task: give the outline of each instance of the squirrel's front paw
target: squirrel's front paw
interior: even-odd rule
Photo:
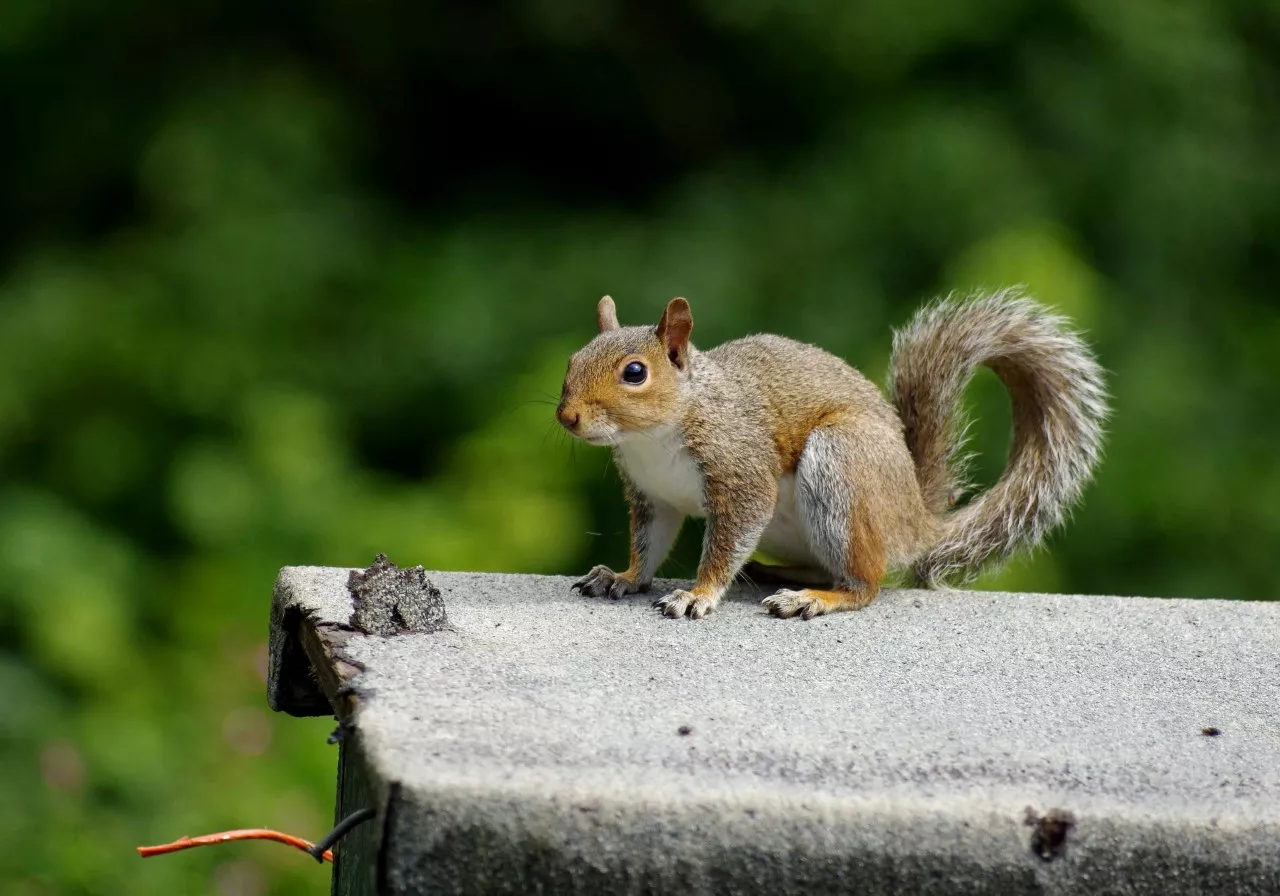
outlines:
[[[597,565],[585,576],[573,584],[570,588],[579,590],[583,595],[594,597],[608,596],[613,599],[621,598],[622,596],[648,590],[648,584],[643,585],[634,581],[624,573],[616,573],[604,565]]]
[[[706,596],[696,596],[689,591],[678,589],[654,601],[653,606],[659,609],[666,617],[677,618],[687,615],[692,619],[701,619],[713,610],[719,599]]]

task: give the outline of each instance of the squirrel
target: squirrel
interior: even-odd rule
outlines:
[[[630,564],[622,573],[598,565],[572,586],[587,596],[619,596],[648,591],[686,516],[706,516],[705,534],[695,584],[658,598],[653,605],[667,617],[700,619],[712,611],[737,576],[790,585],[762,601],[772,616],[810,618],[835,611],[861,609],[875,598],[887,573],[900,570],[927,588],[968,581],[1022,549],[1035,547],[1077,502],[1098,460],[1108,411],[1102,370],[1084,340],[1061,318],[1015,289],[935,300],[894,335],[886,401],[877,386],[841,359],[815,346],[774,335],[752,335],[701,352],[689,341],[694,322],[688,300],[672,298],[656,326],[620,326],[613,298],[604,296],[597,305],[598,335],[570,358],[555,416],[568,433],[591,444],[611,447],[630,508]],[[1013,436],[1006,467],[996,484],[961,507],[954,506],[966,490],[962,393],[977,365],[986,365],[1001,378],[1011,397]],[[746,562],[758,548],[784,565]]]

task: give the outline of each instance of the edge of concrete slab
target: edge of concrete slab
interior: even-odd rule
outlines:
[[[391,803],[385,835],[395,847],[384,851],[386,893],[654,892],[796,894],[854,891],[867,894],[991,892],[1005,894],[1071,892],[1274,894],[1280,884],[1277,826],[1210,826],[1119,815],[1079,815],[1063,852],[1046,861],[1021,811],[972,803],[950,805],[938,800],[825,799],[818,795],[790,805],[747,797],[734,802],[611,800],[586,792],[571,799],[539,789],[445,784],[435,788],[401,791]]]

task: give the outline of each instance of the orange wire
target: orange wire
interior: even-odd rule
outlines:
[[[213,844],[242,840],[268,840],[286,844],[305,852],[313,847],[313,843],[294,836],[267,829],[241,829],[193,837],[184,837],[171,843],[161,845],[136,847],[139,855],[145,858]],[[326,850],[322,855],[324,860],[333,862],[332,850]]]

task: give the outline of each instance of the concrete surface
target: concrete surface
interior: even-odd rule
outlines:
[[[386,638],[352,634],[341,650],[358,668],[351,754],[371,779],[381,810],[376,892],[861,893],[1280,893],[1280,603],[889,590],[866,610],[805,621],[771,619],[758,605],[767,590],[738,589],[705,621],[662,619],[643,595],[615,602],[570,594],[570,578],[427,573],[444,594],[451,630]],[[278,583],[273,620],[294,608],[314,619],[348,620],[347,569],[286,568]],[[1033,853],[1034,818],[1052,809],[1070,812],[1076,822],[1052,861]]]

